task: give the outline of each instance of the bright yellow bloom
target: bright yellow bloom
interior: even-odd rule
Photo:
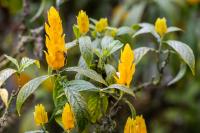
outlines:
[[[118,69],[119,74],[118,79],[116,76],[115,79],[116,79],[118,84],[123,84],[129,87],[131,81],[134,73],[135,73],[135,67],[134,58],[134,54],[129,44],[126,44],[125,48],[124,49],[121,53],[121,57],[119,62]]]
[[[59,69],[64,66],[65,60],[65,58],[64,53],[66,49],[65,46],[65,36],[63,33],[62,22],[58,12],[57,11],[54,7],[51,7],[49,11],[48,12],[48,23],[49,24],[45,23],[45,30],[47,35],[46,36],[46,45],[48,52],[45,51],[46,59],[48,64],[51,68],[55,70]]]
[[[78,15],[77,19],[78,29],[79,27],[79,32],[82,34],[86,34],[89,30],[89,19],[85,11],[81,10]]]
[[[165,18],[157,18],[156,22],[155,23],[155,29],[158,34],[162,37],[167,31],[167,27],[166,20]]]
[[[75,126],[75,122],[73,113],[69,104],[67,103],[66,103],[62,113],[62,123],[65,130],[70,130],[74,128]]]
[[[97,32],[103,32],[105,30],[108,25],[108,23],[107,18],[102,18],[97,22],[95,27]]]
[[[145,121],[142,116],[136,116],[136,118],[135,119],[128,117],[124,130],[124,133],[147,133]]]
[[[47,113],[45,110],[44,106],[41,104],[35,106],[34,119],[36,125],[42,125],[48,122],[48,118]]]
[[[200,3],[200,0],[187,0],[188,3],[194,5]]]

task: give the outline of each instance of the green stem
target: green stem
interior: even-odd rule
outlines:
[[[134,118],[136,115],[136,111],[132,104],[126,99],[125,100],[124,98],[125,104],[126,102],[129,107],[131,111],[132,118]]]

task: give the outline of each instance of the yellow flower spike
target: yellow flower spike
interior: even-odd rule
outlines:
[[[82,34],[86,34],[89,30],[89,19],[85,11],[81,10],[78,15],[77,18],[77,22],[80,34],[81,33]]]
[[[45,112],[45,107],[41,104],[39,104],[35,106],[34,118],[35,124],[39,126],[40,125],[41,126],[48,122],[48,118],[46,110]]]
[[[167,28],[166,19],[164,18],[157,18],[156,22],[155,23],[155,29],[158,34],[162,37],[163,37],[163,35],[167,32]]]
[[[136,116],[136,118],[135,119],[128,117],[124,130],[124,133],[147,133],[145,121],[142,116]]]
[[[108,23],[107,18],[101,18],[96,24],[95,28],[97,32],[103,32],[106,28],[108,25]]]
[[[45,51],[46,59],[49,66],[50,67],[54,70],[57,70],[64,66],[65,60],[64,52],[66,52],[65,43],[65,35],[63,34],[62,21],[57,10],[53,7],[51,7],[48,12],[48,23],[49,24],[45,23],[45,30],[47,35],[46,36],[46,43],[47,51]]]
[[[118,84],[123,84],[127,86],[128,88],[130,84],[130,83],[135,72],[134,54],[129,44],[126,44],[123,51],[121,51],[121,56],[118,67],[119,76],[115,78]]]
[[[73,113],[69,104],[67,103],[66,103],[62,113],[62,122],[64,129],[68,131],[74,128],[75,126],[75,122]]]

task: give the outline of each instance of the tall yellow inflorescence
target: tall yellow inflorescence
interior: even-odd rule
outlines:
[[[158,34],[159,34],[162,38],[167,31],[167,27],[166,20],[165,18],[157,18],[156,22],[155,23],[155,29]]]
[[[46,110],[45,112],[45,107],[41,104],[39,104],[35,106],[34,118],[35,124],[39,126],[40,125],[41,126],[48,122],[48,118]]]
[[[89,30],[89,19],[85,11],[81,10],[78,15],[77,18],[77,23],[79,30],[80,33],[82,34],[86,34]]]
[[[63,34],[62,21],[57,10],[53,7],[51,7],[48,12],[48,23],[45,23],[46,39],[46,43],[47,51],[45,51],[46,59],[49,66],[50,67],[54,70],[57,70],[64,66],[65,61],[65,57],[64,52],[66,51],[65,44],[65,35]]]
[[[69,104],[67,103],[66,103],[62,113],[62,123],[65,130],[68,131],[74,128],[75,126],[74,114],[73,113]]]
[[[107,18],[101,18],[96,24],[95,28],[97,32],[101,32],[105,31],[106,27],[108,26],[108,22]]]
[[[142,116],[136,116],[136,118],[135,119],[128,117],[124,130],[124,133],[147,133],[145,121]]]
[[[116,76],[115,79],[116,79],[118,84],[123,84],[127,86],[128,88],[130,84],[130,83],[135,72],[134,54],[129,44],[126,44],[124,49],[121,53],[121,57],[119,62],[118,69],[119,74],[117,78]]]

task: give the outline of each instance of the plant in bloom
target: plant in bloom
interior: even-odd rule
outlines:
[[[66,103],[63,110],[62,115],[62,122],[64,129],[68,131],[74,128],[75,126],[75,122],[73,113],[69,104],[70,103]]]
[[[47,51],[45,51],[46,59],[49,66],[50,67],[54,70],[57,70],[64,66],[65,61],[65,57],[64,52],[66,51],[65,46],[65,36],[63,33],[62,22],[58,12],[54,7],[51,7],[48,12],[48,24],[46,23],[45,22],[46,39],[46,43]]]
[[[86,34],[89,30],[89,19],[85,11],[81,10],[78,15],[77,18],[77,22],[80,34],[81,33],[82,34]]]
[[[163,37],[163,35],[167,32],[167,28],[166,19],[164,18],[157,18],[156,22],[155,23],[155,29],[158,34],[162,37]]]
[[[147,133],[145,121],[142,116],[136,116],[136,118],[135,119],[128,117],[124,130],[124,133]]]
[[[102,18],[96,23],[95,28],[97,32],[103,32],[106,28],[108,25],[108,23],[107,18]]]
[[[121,56],[118,67],[118,73],[119,71],[118,77],[115,77],[116,80],[118,84],[123,84],[129,87],[130,83],[135,72],[134,54],[129,44],[126,44],[123,51],[121,51]]]
[[[39,104],[35,106],[34,119],[36,125],[41,125],[41,126],[48,122],[48,118],[47,113],[44,106],[41,104]]]

